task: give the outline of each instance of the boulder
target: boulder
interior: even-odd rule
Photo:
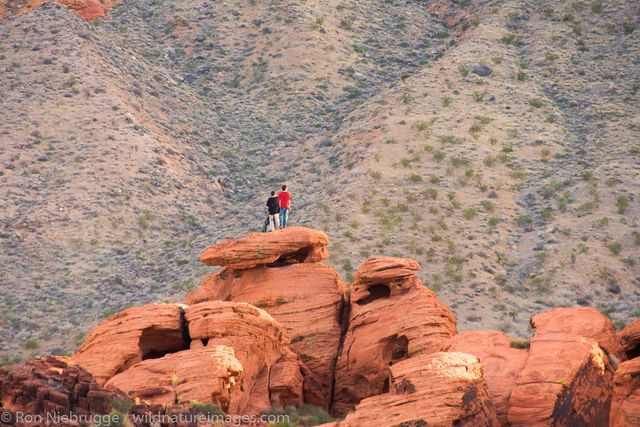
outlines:
[[[110,10],[112,5],[119,3],[119,0],[30,0],[17,12],[20,14],[30,11],[38,7],[47,2],[54,1],[66,7],[70,10],[75,13],[83,19],[90,22],[97,18],[105,16]]]
[[[282,265],[306,262],[317,262],[327,259],[329,254],[326,248],[328,241],[327,235],[320,231],[298,226],[284,228],[268,233],[255,233],[239,239],[228,240],[211,246],[204,251],[200,258],[203,263],[210,266],[225,266],[235,270],[248,269],[260,265],[271,264]]]
[[[482,77],[486,77],[490,76],[493,72],[491,68],[485,65],[474,65],[472,68],[472,72],[477,75]]]
[[[169,354],[161,358],[144,360],[112,378],[106,383],[105,388],[110,389],[116,388],[125,391],[131,398],[137,398],[149,404],[160,404],[164,406],[172,406],[176,403],[181,404],[189,404],[193,399],[203,403],[214,403],[224,410],[228,412],[231,399],[231,390],[241,374],[243,369],[241,364],[234,356],[234,350],[229,347],[213,345],[196,350],[186,350]]]
[[[247,270],[233,270],[226,268],[205,279],[200,288],[187,296],[186,303],[191,304],[211,300],[220,300],[250,303],[265,310],[284,326],[292,340],[292,348],[304,362],[312,375],[305,377],[305,402],[327,409],[329,404],[336,360],[342,332],[340,321],[344,304],[344,287],[337,274],[332,268],[321,263],[299,263],[281,265],[274,267],[263,265]]]
[[[96,381],[90,373],[67,357],[58,356],[37,357],[20,366],[7,366],[0,368],[0,407],[9,408],[28,414],[42,414],[48,411],[57,411],[63,414],[74,413],[78,415],[99,414],[107,414],[112,408],[112,402],[117,393],[101,390]]]
[[[389,367],[389,392],[365,399],[356,406],[355,412],[348,414],[344,421],[334,424],[341,427],[389,426],[499,426],[486,384],[482,376],[482,366],[475,356],[459,353],[436,352],[431,354],[424,354],[401,361]]]
[[[464,332],[451,338],[443,347],[443,351],[468,353],[477,357],[483,366],[483,376],[486,381],[491,398],[495,408],[498,419],[501,425],[506,425],[509,406],[509,399],[513,388],[515,387],[518,375],[523,368],[529,354],[525,349],[514,348],[510,346],[511,337],[499,331],[483,330],[473,330]]]
[[[612,391],[613,374],[606,355],[596,340],[572,335],[557,333],[542,333],[538,330],[530,344],[530,351],[524,368],[520,373],[509,400],[508,423],[513,426],[586,425],[607,425]]]
[[[85,367],[96,379],[99,385],[104,385],[110,378],[147,358],[156,358],[168,353],[180,351],[188,348],[189,339],[184,322],[183,306],[176,304],[153,304],[145,306],[136,307],[125,310],[112,316],[98,325],[95,329],[90,332],[86,340],[72,357],[73,361]]]
[[[592,308],[582,307],[560,307],[539,314],[531,318],[531,327],[536,329],[536,334],[561,333],[594,339],[598,342],[602,349],[619,360],[625,360],[626,358],[618,337],[612,325],[611,320],[598,311]]]
[[[341,414],[350,410],[362,399],[388,391],[388,366],[414,355],[438,352],[445,341],[457,333],[454,314],[429,290],[412,273],[419,268],[414,260],[398,258],[374,258],[366,261],[356,274],[351,290],[350,316],[347,329],[336,366],[333,414]]]
[[[185,314],[189,327],[192,351],[202,348],[208,349],[212,346],[224,346],[233,348],[235,355],[242,367],[242,374],[237,378],[238,385],[230,390],[230,400],[226,410],[230,413],[258,413],[274,406],[283,407],[289,405],[301,406],[302,402],[303,365],[290,348],[290,339],[284,327],[265,311],[245,303],[213,301],[197,304],[186,308]]]
[[[621,363],[615,373],[614,380],[614,384],[609,423],[609,427],[628,426],[636,426],[640,425],[640,358],[636,358],[631,360]]]
[[[638,319],[628,325],[623,329],[619,332],[618,336],[621,344],[629,360],[640,356],[640,319]]]

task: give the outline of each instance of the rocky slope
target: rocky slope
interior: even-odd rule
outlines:
[[[93,325],[126,307],[159,301],[180,302],[208,273],[195,260],[213,237],[232,238],[259,229],[267,191],[287,181],[294,194],[293,222],[322,228],[333,241],[329,260],[346,284],[353,281],[354,268],[370,256],[413,257],[426,267],[416,273],[457,316],[457,329],[494,328],[519,336],[531,335],[527,322],[532,315],[556,306],[579,305],[605,312],[619,329],[637,317],[638,293],[638,125],[638,4],[634,1],[569,3],[525,1],[294,2],[290,3],[139,0],[100,3],[107,15],[85,23],[97,2],[73,2],[77,15],[58,3],[35,2],[0,0],[0,103],[4,119],[0,125],[0,286],[6,297],[0,300],[1,356],[5,361],[51,353],[72,353]]]
[[[204,262],[228,266],[203,281],[201,289],[190,294],[188,304],[159,304],[130,308],[100,323],[72,358],[51,356],[0,369],[0,409],[6,417],[15,417],[16,411],[41,414],[72,410],[78,413],[108,414],[125,407],[130,414],[192,414],[211,403],[224,416],[275,414],[279,409],[311,403],[345,418],[328,426],[466,425],[471,426],[634,425],[640,420],[637,348],[631,343],[635,324],[617,335],[609,318],[589,307],[562,307],[540,313],[530,320],[535,333],[530,341],[517,340],[499,331],[473,330],[458,335],[453,314],[414,276],[419,266],[413,259],[385,257],[368,259],[356,273],[354,286],[346,292],[340,281],[321,280],[314,266],[332,270],[319,258],[311,260],[305,255],[322,252],[329,239],[319,231],[296,227],[264,234],[257,234],[212,245],[201,255]],[[248,286],[261,299],[252,305],[241,301]],[[322,297],[322,290],[339,296],[338,300]],[[309,287],[318,298],[308,298]],[[247,281],[249,275],[262,280]],[[269,271],[282,271],[271,277]]]

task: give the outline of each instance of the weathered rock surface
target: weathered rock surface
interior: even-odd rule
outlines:
[[[180,351],[188,348],[189,339],[186,331],[183,326],[183,306],[175,304],[152,304],[146,306],[130,308],[112,316],[98,325],[95,329],[91,331],[72,359],[93,374],[99,385],[104,385],[110,378],[147,358],[156,358],[168,353]]]
[[[113,5],[119,2],[118,0],[30,0],[20,9],[19,13],[25,13],[50,1],[54,1],[64,6],[82,18],[88,21],[92,21],[97,18],[105,16],[110,10]]]
[[[621,360],[625,360],[626,358],[618,337],[609,318],[608,318],[595,309],[583,307],[560,307],[539,314],[531,318],[531,327],[536,329],[536,334],[561,333],[587,338],[591,338],[597,341],[603,350]]]
[[[211,246],[205,250],[199,259],[205,264],[211,266],[224,266],[237,270],[246,269],[261,265],[274,263],[279,264],[310,262],[317,262],[327,259],[329,254],[325,246],[328,244],[328,238],[326,234],[320,231],[302,227],[289,227],[269,233],[255,233],[239,239],[228,240]]]
[[[30,414],[47,413],[52,413],[68,414],[72,412],[78,415],[105,414],[111,410],[114,393],[101,389],[91,374],[67,357],[55,356],[49,356],[45,358],[35,358],[23,365],[0,367],[0,407],[15,410]]]
[[[578,336],[558,333],[542,333],[538,330],[530,344],[530,352],[524,368],[518,376],[516,385],[512,390],[509,402],[508,421],[512,426],[584,425],[606,425],[608,421],[613,375],[606,355],[595,340]]]
[[[242,365],[234,356],[234,348],[213,345],[196,350],[187,350],[169,354],[161,358],[144,360],[110,379],[105,385],[106,389],[117,388],[123,391],[133,398],[137,398],[150,404],[160,404],[164,406],[171,406],[175,404],[187,404],[193,400],[206,403],[211,402],[219,405],[223,410],[228,411],[231,400],[231,391],[242,372]]]
[[[248,304],[231,302],[213,301],[194,305],[186,308],[185,313],[191,339],[191,351],[203,347],[207,349],[212,346],[226,346],[234,349],[235,356],[240,362],[244,371],[238,378],[238,385],[231,388],[230,402],[227,410],[231,413],[256,413],[266,410],[271,406],[302,405],[302,387],[303,381],[300,361],[290,349],[290,339],[284,327],[266,312]]]
[[[486,384],[482,376],[482,366],[476,357],[468,354],[439,352],[430,354],[424,354],[401,361],[389,368],[390,382],[390,392],[365,399],[356,406],[355,412],[349,414],[345,420],[336,424],[341,427],[380,426],[499,426]]]
[[[187,296],[186,303],[191,304],[209,300],[223,300],[249,303],[262,308],[269,313],[281,324],[285,327],[293,341],[292,348],[304,362],[312,375],[305,378],[305,402],[327,408],[330,400],[335,361],[337,357],[341,334],[340,316],[344,305],[344,287],[337,274],[332,268],[321,263],[300,263],[273,267],[261,266],[246,270],[233,270],[226,268],[204,280],[200,288]]]
[[[612,427],[625,426],[636,426],[640,425],[640,358],[636,358],[622,363],[615,372],[614,381],[613,396],[611,404],[610,419],[609,425]]]
[[[337,415],[352,409],[362,399],[388,391],[388,366],[414,355],[438,352],[445,341],[457,333],[455,318],[449,309],[437,299],[434,293],[422,285],[419,279],[411,274],[420,267],[411,259],[387,258],[374,258],[366,261],[356,274],[351,293],[349,324],[337,364],[333,411]]]
[[[629,359],[640,357],[640,319],[638,319],[628,325],[623,329],[619,332],[618,336],[621,344]]]
[[[443,351],[468,353],[477,357],[483,366],[483,376],[486,381],[498,419],[501,425],[506,425],[509,406],[509,400],[512,390],[516,384],[518,375],[524,367],[529,353],[523,349],[511,348],[510,343],[511,338],[503,332],[487,330],[474,330],[464,332],[451,338],[443,347]]]

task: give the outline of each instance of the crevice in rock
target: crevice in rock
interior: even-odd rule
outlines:
[[[640,345],[639,345],[634,348],[630,349],[627,353],[627,359],[630,360],[640,356]]]
[[[390,296],[391,290],[389,286],[382,284],[375,284],[371,285],[367,288],[369,295],[360,299],[356,301],[356,304],[361,305],[365,305],[370,303],[378,299],[387,298]]]
[[[281,267],[293,264],[302,263],[306,260],[310,253],[312,249],[311,247],[304,247],[294,252],[286,253],[282,255],[275,261],[271,263],[266,264],[267,267],[272,268]]]
[[[204,347],[206,347],[208,345],[209,339],[210,338],[205,338],[201,339],[201,341]]]
[[[350,293],[346,293],[344,298],[342,299],[342,303],[340,308],[338,321],[341,328],[341,334],[337,353],[332,365],[332,376],[330,388],[330,399],[328,407],[328,412],[333,414],[333,409],[335,394],[336,371],[338,360],[343,350],[344,342],[349,326],[351,308]]]

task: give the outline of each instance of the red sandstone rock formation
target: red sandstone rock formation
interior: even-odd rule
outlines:
[[[177,405],[195,401],[216,403],[230,414],[260,413],[271,406],[299,405],[303,402],[327,407],[332,400],[334,414],[356,407],[339,426],[390,425],[511,425],[637,425],[640,419],[639,358],[621,364],[616,372],[613,404],[611,399],[614,380],[612,364],[638,349],[638,321],[620,332],[621,346],[609,320],[593,309],[559,308],[535,316],[530,323],[537,329],[529,351],[511,348],[509,336],[496,331],[471,331],[457,335],[454,316],[413,274],[420,267],[414,260],[398,258],[369,258],[356,274],[346,309],[344,288],[335,271],[320,262],[326,255],[324,234],[299,227],[302,238],[288,236],[289,229],[222,243],[206,250],[203,259],[229,266],[209,277],[186,300],[193,305],[157,304],[125,310],[101,323],[72,358],[51,357],[0,370],[0,400],[4,411],[98,413],[110,412],[112,396],[133,397],[148,403],[132,407],[134,413],[193,413]]]
[[[640,319],[638,319],[633,322],[625,327],[618,335],[620,342],[629,359],[640,357]]]
[[[264,309],[286,328],[292,340],[292,348],[300,357],[312,374],[305,378],[305,402],[328,408],[334,374],[334,366],[338,351],[341,334],[340,318],[344,303],[344,288],[336,272],[330,267],[318,262],[306,263],[287,264],[270,267],[263,265],[246,270],[233,270],[226,268],[205,279],[200,288],[187,296],[186,303],[191,304],[211,300],[224,300],[249,303]],[[275,232],[265,235],[275,236]]]
[[[626,358],[617,335],[609,318],[593,308],[579,307],[560,307],[538,314],[531,319],[531,327],[536,329],[536,334],[561,333],[595,339],[608,354],[615,356],[619,360],[625,360]]]
[[[640,425],[640,357],[621,363],[615,373],[614,380],[613,398],[611,404],[610,418],[609,423],[610,427],[631,426],[636,426]]]
[[[275,263],[281,264],[309,262],[315,262],[327,259],[329,254],[325,247],[328,243],[328,237],[323,232],[303,227],[289,227],[269,233],[255,233],[240,239],[228,240],[211,246],[205,250],[199,259],[205,264],[211,266],[224,266],[237,270],[248,269],[260,265]]]
[[[110,378],[147,358],[155,358],[171,352],[176,352],[188,348],[188,337],[183,326],[183,307],[176,304],[153,304],[146,306],[131,308],[112,316],[98,325],[95,329],[90,332],[87,339],[80,347],[72,359],[92,373],[100,385],[104,385]]]
[[[512,426],[586,425],[607,425],[608,419],[613,375],[607,358],[596,340],[560,333],[543,333],[537,331],[530,345],[530,352],[524,368],[518,376],[516,385],[512,390],[509,402],[508,421]]]
[[[79,416],[88,416],[92,414],[106,414],[111,410],[114,393],[101,389],[91,374],[67,357],[49,356],[45,358],[37,358],[19,366],[9,366],[0,368],[0,408],[17,410],[29,414],[66,414],[73,413]]]
[[[475,356],[461,353],[438,353],[424,354],[401,361],[389,368],[390,380],[390,391],[383,394],[365,399],[356,406],[355,412],[349,414],[344,421],[334,424],[341,427],[382,426],[467,426],[471,427],[498,426],[495,410],[491,402],[485,381],[482,376],[482,366]]]
[[[492,400],[495,407],[498,419],[501,425],[507,425],[507,416],[509,408],[509,400],[512,390],[516,384],[518,375],[524,367],[529,353],[523,349],[511,348],[510,344],[511,338],[503,332],[486,330],[475,330],[462,333],[451,338],[443,347],[443,351],[468,353],[478,357],[483,366],[483,376],[487,383]]]
[[[288,405],[300,406],[302,402],[302,379],[301,364],[290,348],[290,339],[282,325],[274,320],[268,313],[249,304],[217,301],[213,301],[194,305],[187,308],[185,312],[191,338],[191,351],[203,347],[207,349],[212,346],[226,346],[234,349],[235,355],[242,365],[243,372],[238,378],[238,384],[231,388],[231,400],[227,410],[231,413],[258,413],[267,409],[273,405],[281,407]]]
[[[336,368],[333,413],[340,414],[352,409],[362,399],[389,391],[388,367],[412,355],[431,353],[439,351],[443,342],[457,333],[455,318],[449,309],[437,299],[434,293],[422,285],[420,280],[412,274],[420,267],[416,261],[400,258],[374,258],[366,261],[356,274],[352,287],[349,324]]]
[[[90,22],[97,18],[102,17],[109,13],[110,9],[114,4],[119,3],[119,0],[30,0],[19,10],[18,14],[28,12],[40,6],[44,3],[51,1],[54,1],[64,6],[84,19]]]
[[[187,350],[169,354],[161,358],[144,360],[112,378],[106,383],[105,388],[110,389],[116,388],[124,391],[130,397],[137,398],[150,404],[160,404],[164,406],[171,406],[175,404],[187,404],[194,400],[201,402],[211,402],[217,404],[224,410],[229,411],[231,389],[242,372],[242,365],[234,356],[233,348],[213,345],[199,350]]]

